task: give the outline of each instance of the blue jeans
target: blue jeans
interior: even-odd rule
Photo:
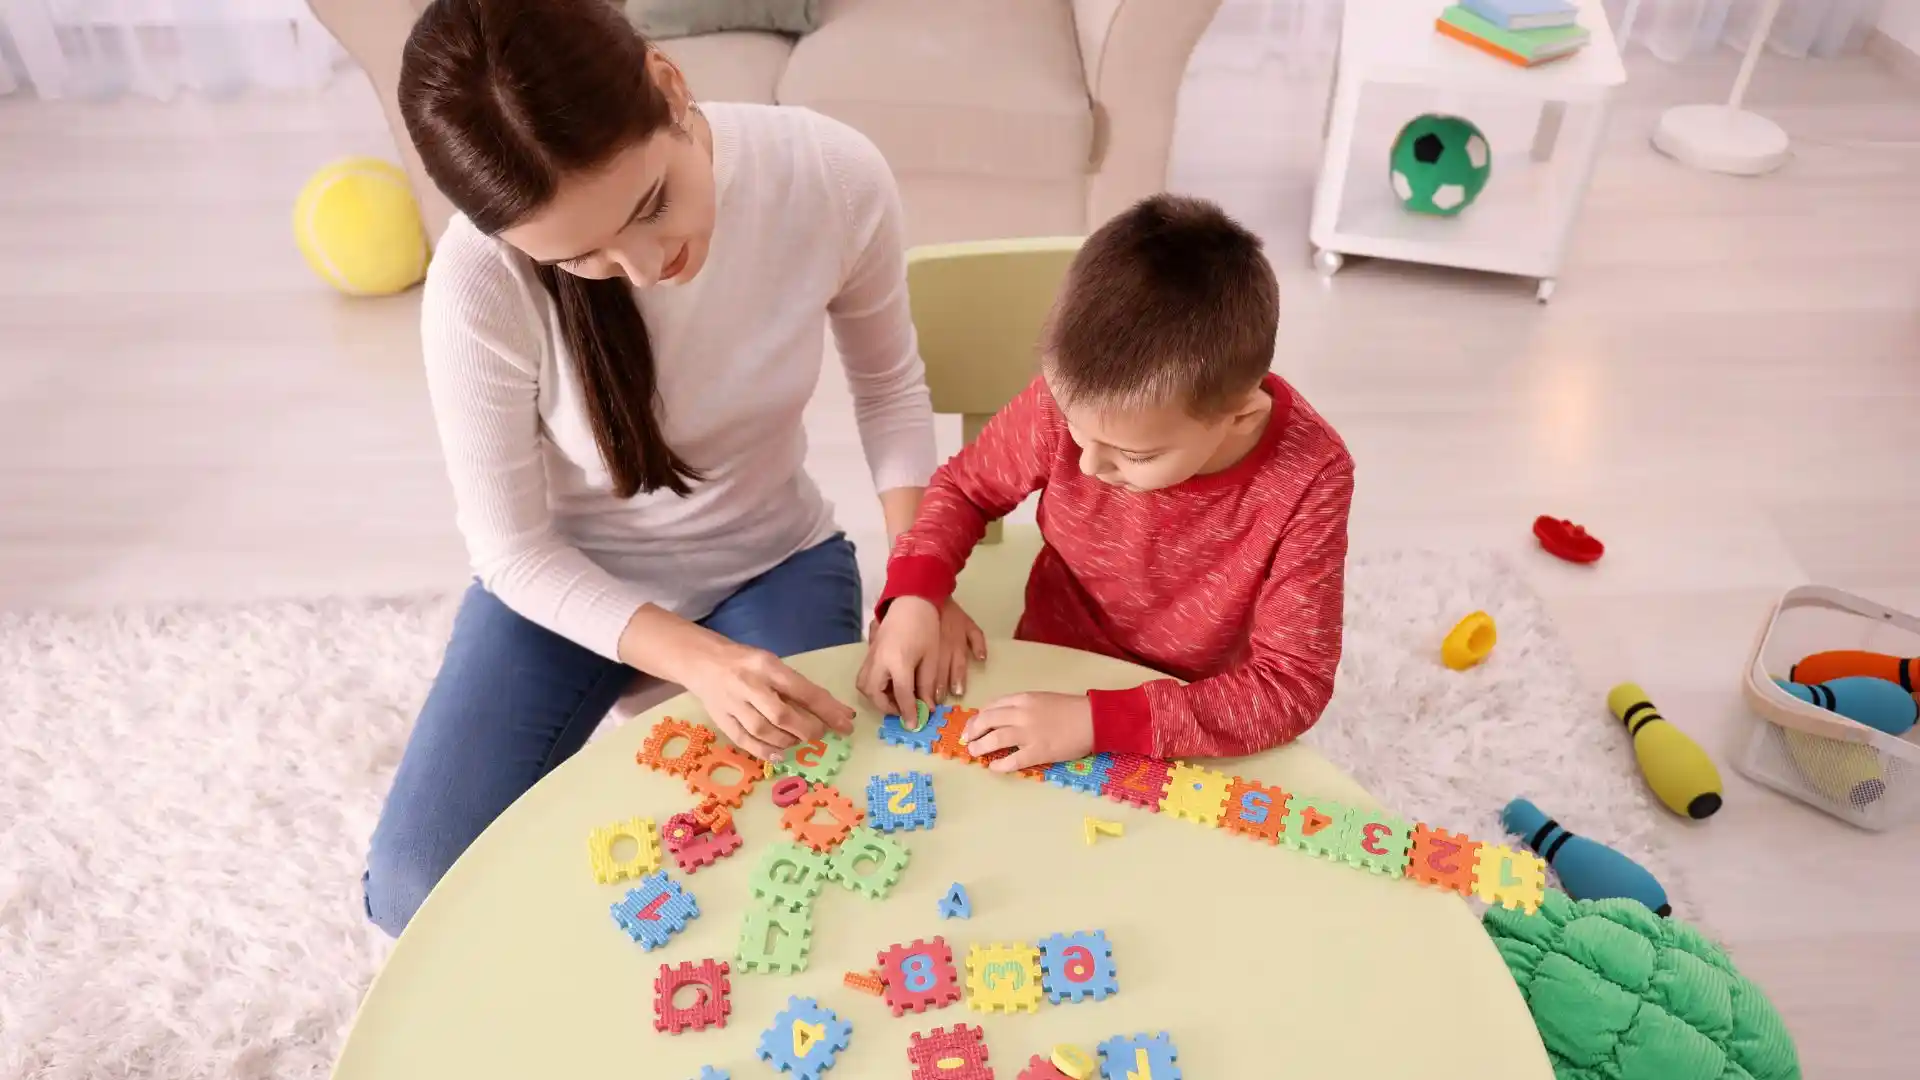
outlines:
[[[368,918],[390,935],[398,936],[439,879],[484,828],[539,779],[576,752],[639,673],[524,619],[476,583],[464,596],[439,673],[417,719],[371,841],[363,887]],[[839,534],[744,584],[701,623],[734,641],[783,656],[860,641],[863,626],[861,584],[852,543]]]

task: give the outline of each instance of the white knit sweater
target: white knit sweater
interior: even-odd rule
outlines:
[[[851,127],[801,108],[716,104],[702,106],[713,131],[717,218],[708,260],[693,282],[636,292],[654,346],[666,440],[704,479],[685,499],[668,492],[616,498],[592,435],[578,378],[558,331],[555,308],[523,256],[456,216],[436,250],[423,294],[423,345],[432,402],[470,560],[483,585],[519,614],[609,658],[633,612],[649,602],[693,620],[703,618],[740,585],[835,532],[832,510],[802,466],[807,445],[801,416],[822,372],[825,323],[829,318],[854,398],[859,432],[877,490],[925,485],[936,462],[929,397],[906,301],[902,216],[895,182],[877,149]]]

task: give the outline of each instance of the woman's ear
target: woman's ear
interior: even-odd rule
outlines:
[[[693,101],[691,91],[681,71],[663,51],[656,47],[649,50],[646,63],[648,76],[666,99],[671,115],[676,126],[685,126]]]

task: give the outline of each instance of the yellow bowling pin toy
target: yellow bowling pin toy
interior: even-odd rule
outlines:
[[[1784,727],[1776,728],[1797,769],[1812,786],[1830,798],[1858,809],[1864,809],[1880,799],[1888,789],[1879,751],[1872,746],[1821,737]]]
[[[1632,683],[1622,683],[1610,690],[1607,699],[1609,710],[1624,723],[1631,737],[1635,755],[1645,777],[1656,797],[1675,813],[1695,819],[1705,819],[1721,808],[1723,796],[1722,780],[1714,763],[1699,745],[1658,713],[1642,688]]]

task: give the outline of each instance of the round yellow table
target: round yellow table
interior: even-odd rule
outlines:
[[[696,897],[701,914],[666,946],[646,952],[617,927],[608,910],[634,882],[595,884],[586,839],[595,827],[640,815],[663,823],[696,802],[680,779],[640,768],[633,756],[659,715],[705,720],[696,702],[681,696],[589,746],[526,793],[476,841],[427,899],[366,996],[333,1075],[339,1080],[695,1078],[706,1064],[742,1080],[776,1074],[754,1054],[760,1036],[791,995],[814,997],[852,1024],[851,1041],[826,1080],[901,1080],[909,1075],[909,1034],[960,1024],[983,1026],[996,1077],[1013,1080],[1033,1055],[1065,1041],[1088,1049],[1112,1035],[1168,1031],[1190,1080],[1262,1077],[1547,1080],[1552,1072],[1523,1000],[1467,904],[1456,896],[1111,801],[881,743],[866,710],[836,785],[864,810],[866,779],[880,772],[919,770],[933,775],[939,821],[931,831],[896,832],[912,857],[894,893],[878,902],[830,882],[814,902],[811,964],[796,976],[742,973],[733,958],[751,871],[768,845],[786,839],[763,779],[734,818],[746,844],[733,856],[688,876],[667,860],[668,874]],[[961,1003],[896,1019],[881,1000],[842,986],[843,973],[870,970],[888,945],[944,936],[964,980],[969,944],[1025,943],[1086,928],[1107,932],[1120,992],[1100,1002],[1041,1004],[1037,1013],[979,1014]],[[972,704],[1015,690],[1124,688],[1153,676],[1130,664],[1067,650],[1001,640],[973,681]],[[662,965],[710,958],[734,964],[726,1028],[666,1035],[653,1030],[653,982]],[[1291,790],[1370,807],[1378,804],[1312,749],[1295,745],[1218,767]],[[795,657],[795,668],[849,700],[863,645]],[[942,920],[938,902],[956,881],[971,893],[972,918]],[[1123,822],[1125,836],[1084,842],[1086,815]]]

